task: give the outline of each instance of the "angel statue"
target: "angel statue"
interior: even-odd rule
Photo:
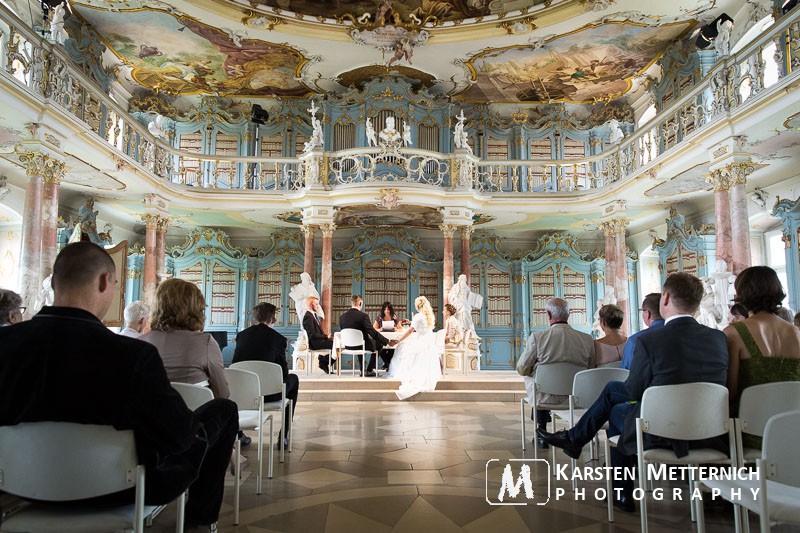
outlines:
[[[714,47],[717,52],[719,57],[727,57],[730,53],[730,42],[732,30],[734,25],[733,21],[728,17],[727,19],[720,16],[716,23],[717,35],[713,40]]]
[[[65,2],[58,5],[52,10],[50,18],[50,37],[55,42],[63,45],[66,40],[69,36],[64,28],[65,6]]]
[[[458,121],[455,126],[453,132],[453,139],[455,147],[461,149],[466,150],[469,154],[473,153],[468,141],[468,135],[465,129],[465,122],[466,118],[463,113],[463,109],[461,109],[460,114],[456,117]]]
[[[312,134],[309,140],[304,145],[304,152],[308,152],[316,148],[322,148],[324,143],[324,136],[321,122],[316,117],[316,112],[320,109],[316,107],[315,103],[312,99],[311,107],[307,110],[311,115]]]
[[[33,308],[30,312],[31,316],[37,314],[45,305],[52,306],[54,302],[54,291],[52,288],[52,273],[42,281],[42,289],[38,292],[34,301]]]
[[[625,135],[620,126],[620,123],[615,119],[611,119],[608,123],[610,131],[609,138],[609,144],[614,144],[619,143],[623,139]]]
[[[159,114],[157,114],[153,120],[148,123],[148,130],[151,134],[157,138],[161,138],[165,137],[164,124],[165,117]]]
[[[404,146],[408,147],[412,145],[411,133],[411,129],[410,125],[404,123],[403,127],[403,131],[402,138]]]
[[[306,311],[306,298],[313,296],[319,299],[320,297],[319,293],[314,285],[310,275],[304,271],[301,275],[301,282],[292,287],[289,295],[295,303],[296,311],[301,325]],[[324,312],[321,305],[317,314],[322,319],[324,319]]]
[[[448,302],[456,308],[456,314],[454,315],[461,325],[464,332],[470,330],[474,332],[475,329],[471,314],[473,308],[480,308],[482,304],[482,297],[478,294],[472,292],[467,282],[465,274],[460,274],[456,283],[450,290],[448,294]]]
[[[367,142],[367,146],[370,147],[377,146],[377,142],[376,133],[371,120],[368,116],[366,119],[365,127]]]
[[[715,303],[715,298],[713,286],[713,280],[709,277],[705,277],[701,279],[704,291],[697,313],[697,321],[701,324],[716,329],[719,327],[720,311]]]

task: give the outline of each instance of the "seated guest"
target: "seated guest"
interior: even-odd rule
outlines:
[[[537,331],[531,334],[527,341],[524,352],[518,361],[516,369],[519,374],[525,376],[525,381],[530,397],[533,386],[533,377],[537,366],[555,363],[570,363],[588,368],[590,360],[594,357],[594,343],[590,335],[573,329],[568,323],[569,313],[568,301],[559,298],[550,298],[545,306],[550,327],[545,330]],[[539,394],[535,400],[537,404],[548,404],[559,405],[568,403],[568,396],[544,394]],[[537,410],[536,416],[539,428],[543,430],[551,419],[550,410]],[[549,447],[544,440],[538,439],[538,446],[543,449]]]
[[[730,307],[730,324],[744,320],[748,318],[749,316],[748,310],[740,303],[736,303]]]
[[[124,310],[124,317],[126,325],[120,332],[120,334],[128,337],[137,338],[142,335],[149,318],[150,310],[149,306],[140,300],[129,303]]]
[[[77,242],[66,246],[57,256],[53,269],[54,306],[46,306],[31,320],[0,330],[0,425],[13,425],[25,422],[54,421],[107,425],[123,430],[133,429],[139,457],[146,469],[145,504],[150,505],[168,504],[189,487],[186,520],[188,526],[204,526],[206,532],[217,521],[223,495],[225,475],[238,425],[237,406],[227,399],[214,399],[192,412],[171,386],[156,349],[150,344],[113,333],[97,318],[106,315],[115,295],[116,271],[113,260],[101,247],[89,242]],[[114,496],[121,503],[134,501],[135,492],[131,489]]]
[[[307,310],[302,321],[302,327],[306,331],[309,342],[309,348],[312,350],[331,350],[333,346],[333,338],[323,331],[318,313],[320,309],[319,304],[319,299],[314,296],[311,296],[306,299],[306,306]],[[329,358],[323,355],[319,355],[319,368],[323,370],[326,374],[330,372],[329,367]]]
[[[454,348],[462,344],[464,337],[460,322],[455,317],[456,310],[454,306],[450,304],[445,304],[443,311],[445,334],[445,346],[448,348]]]
[[[783,306],[780,306],[775,313],[778,317],[791,324],[793,324],[793,320],[794,314],[791,309]]]
[[[227,398],[229,394],[228,384],[225,377],[221,352],[217,343],[209,333],[203,331],[205,316],[205,300],[199,288],[193,283],[175,278],[162,282],[157,289],[151,317],[151,331],[139,338],[157,347],[170,381],[192,384],[208,384],[216,398]]]
[[[16,293],[10,290],[0,289],[0,327],[15,324],[22,321],[22,316],[25,310],[25,309],[22,305],[22,298]]]
[[[396,331],[400,329],[400,324],[392,306],[391,302],[387,301],[383,303],[380,315],[376,319],[374,325],[374,329],[381,331]]]
[[[749,318],[731,324],[725,330],[730,358],[728,377],[728,386],[732,402],[737,406],[739,395],[743,389],[753,385],[771,382],[800,380],[800,330],[776,315],[785,296],[781,283],[775,271],[767,266],[755,266],[743,270],[737,277],[734,285],[736,292],[736,303],[744,306],[749,313]]]
[[[286,385],[286,397],[291,400],[295,409],[297,403],[299,387],[299,381],[297,375],[289,373],[286,357],[286,353],[288,341],[285,337],[273,329],[276,319],[276,306],[270,303],[260,303],[253,308],[253,325],[237,334],[235,351],[233,356],[232,363],[244,361],[261,361],[278,364],[282,367],[283,381]],[[287,405],[285,415],[286,427],[284,427],[284,435],[288,436],[289,423],[293,418],[293,412]],[[270,402],[280,401],[282,395],[278,394],[265,395],[264,402]]]
[[[595,357],[589,367],[594,367],[615,362],[622,361],[623,350],[627,340],[626,336],[622,334],[620,330],[624,320],[624,313],[621,308],[615,305],[604,305],[599,310],[600,326],[605,336],[594,341]]]
[[[611,463],[612,467],[634,467],[636,448],[636,420],[640,412],[640,402],[645,390],[652,386],[705,382],[725,385],[728,369],[728,352],[724,335],[719,331],[699,324],[693,317],[698,308],[704,292],[702,282],[694,276],[681,272],[670,275],[664,284],[660,304],[660,315],[665,318],[665,326],[643,332],[637,337],[630,374],[626,382],[609,382],[598,399],[572,429],[551,434],[543,430],[538,431],[539,436],[550,444],[563,449],[568,456],[578,459],[584,445],[591,441],[605,422],[609,424],[608,437],[622,435],[618,447],[612,448]],[[615,482],[615,489],[621,489],[621,498],[614,490],[614,505],[624,511],[634,512],[633,493],[633,480]],[[653,438],[647,435],[644,448],[662,447],[671,448],[678,458],[688,455],[688,442]],[[728,448],[715,441],[698,443],[703,447],[719,447],[722,452]]]
[[[650,293],[644,299],[642,304],[641,313],[644,322],[647,328],[631,335],[626,342],[623,352],[623,358],[619,367],[630,370],[632,362],[635,344],[637,338],[640,334],[658,329],[664,325],[664,321],[660,314],[659,307],[661,293]]]
[[[365,349],[372,352],[366,371],[366,376],[371,377],[376,375],[374,371],[376,364],[375,352],[380,351],[390,343],[389,339],[380,334],[374,327],[370,327],[368,315],[362,312],[363,301],[360,295],[353,295],[351,299],[352,307],[346,311],[341,315],[339,324],[341,329],[355,329],[361,331],[363,335],[365,343]],[[385,365],[389,364],[392,357],[382,353]],[[355,347],[347,346],[348,349],[360,349],[360,347]],[[361,362],[359,357],[358,362],[360,368]]]

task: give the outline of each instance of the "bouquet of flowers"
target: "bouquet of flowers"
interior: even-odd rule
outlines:
[[[407,319],[403,319],[401,322],[401,326],[404,328],[409,327],[411,323],[411,321]]]

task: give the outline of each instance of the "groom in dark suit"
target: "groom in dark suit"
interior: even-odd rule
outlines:
[[[726,385],[729,359],[725,335],[720,331],[701,325],[693,318],[703,294],[702,284],[698,278],[686,273],[675,273],[668,277],[663,288],[659,308],[661,316],[665,319],[665,325],[653,331],[646,331],[637,336],[631,370],[626,382],[609,382],[599,398],[572,429],[552,434],[539,430],[538,435],[550,444],[563,449],[568,456],[578,459],[584,445],[590,441],[605,422],[609,423],[609,436],[621,435],[619,446],[612,449],[611,464],[616,467],[631,467],[635,465],[636,443],[636,419],[640,413],[640,403],[645,390],[652,386],[705,382]],[[678,458],[688,454],[689,446],[714,447],[726,452],[728,448],[718,441],[698,443],[657,438],[645,435],[645,448],[658,447],[672,449]],[[633,485],[632,479],[621,482],[622,497],[617,499],[615,490],[614,504],[623,511],[635,511],[632,495]]]
[[[308,336],[310,350],[331,350],[333,345],[332,337],[326,334],[322,328],[318,314],[319,310],[319,300],[312,296],[307,299],[306,305],[308,310],[303,317],[302,326]],[[319,356],[319,366],[325,373],[329,373],[329,357],[322,355]]]
[[[363,304],[362,298],[358,294],[351,297],[352,307],[343,313],[340,318],[340,329],[356,329],[361,331],[364,337],[365,343],[365,349],[372,352],[366,371],[366,376],[371,377],[376,375],[374,371],[376,364],[375,353],[388,344],[394,344],[394,341],[391,342],[373,327],[367,314],[361,311]],[[361,347],[345,347],[352,349],[358,349]],[[386,359],[384,363],[389,364],[389,359]],[[359,358],[359,369],[361,362]]]

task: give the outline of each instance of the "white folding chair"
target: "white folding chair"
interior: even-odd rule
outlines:
[[[366,357],[367,354],[372,354],[373,352],[366,350],[364,336],[361,330],[351,328],[341,329],[341,342],[343,347],[341,351],[341,359],[346,355],[351,355],[353,363],[353,376],[355,376],[356,368],[356,357],[360,357],[362,364],[362,374],[366,376],[366,366],[367,362]],[[337,375],[341,375],[341,367],[342,361],[340,359]],[[351,348],[353,347],[361,347],[359,348]],[[347,348],[349,345],[350,349]]]
[[[225,368],[224,373],[230,389],[230,399],[237,404],[239,417],[239,430],[256,429],[258,433],[257,468],[257,494],[261,494],[263,462],[263,424],[267,419],[270,423],[268,456],[269,466],[269,477],[272,478],[273,444],[273,417],[271,413],[265,414],[263,410],[264,403],[258,374],[245,370],[233,368]],[[239,439],[235,439],[236,460],[235,465],[235,480],[234,485],[235,493],[234,524],[239,525],[239,481],[241,477],[241,466],[240,462],[241,444]]]
[[[570,428],[575,426],[582,417],[600,396],[606,384],[612,381],[625,381],[629,373],[628,369],[614,368],[593,368],[580,371],[574,375],[571,393],[569,397],[569,410],[552,411],[552,415],[568,422]],[[573,490],[577,489],[577,479],[573,475]],[[571,464],[573,471],[576,466],[576,460],[572,459]],[[594,457],[593,440],[591,456]]]
[[[291,400],[286,397],[286,385],[283,381],[282,367],[275,363],[260,361],[243,361],[231,365],[230,367],[254,372],[259,376],[261,391],[264,397],[275,394],[281,394],[281,401],[265,402],[263,407],[265,412],[280,412],[281,422],[279,427],[284,428],[289,425],[289,430],[281,432],[288,441],[288,450],[291,451],[292,436],[291,425],[291,419],[285,420],[285,407],[291,405],[290,413],[295,409]],[[285,441],[281,437],[280,446],[280,463],[285,461]],[[270,461],[269,470],[269,477],[272,478],[272,465]]]
[[[0,487],[7,493],[36,501],[2,520],[2,530],[7,532],[72,533],[106,532],[120,529],[143,533],[145,516],[150,514],[158,507],[145,505],[145,467],[138,462],[133,430],[119,431],[110,426],[57,422],[35,422],[0,427]],[[96,506],[90,504],[54,505],[45,502],[64,502],[93,498],[126,490],[135,489],[135,503],[116,507]],[[178,499],[176,532],[183,532],[185,492]]]
[[[762,456],[761,450],[753,448],[744,448],[741,437],[744,433],[762,438],[768,419],[777,414],[791,411],[800,410],[800,382],[793,381],[775,382],[752,386],[743,390],[740,399],[738,416],[736,420],[736,437],[737,455],[740,467],[747,463],[752,463]]]
[[[177,391],[184,401],[189,409],[195,410],[206,403],[214,399],[213,392],[206,386],[195,384],[190,384],[175,382],[171,382],[171,386]]]
[[[536,401],[537,393],[568,396],[570,395],[575,374],[587,368],[569,363],[551,363],[549,364],[537,364],[533,379],[533,384],[530,396],[520,400],[520,418],[522,434],[522,449],[525,450],[526,442],[526,424],[525,407],[526,403],[532,407],[533,413],[534,431],[538,424],[537,409],[550,410],[568,408],[568,403],[560,404],[540,404]],[[538,446],[534,445],[534,458],[538,458]],[[555,464],[555,448],[553,448],[553,464]],[[555,429],[555,417],[553,417],[553,426]]]
[[[319,355],[328,357],[329,365],[329,370],[332,366],[334,361],[333,352],[331,349],[313,349],[310,347],[310,343],[308,339],[308,334],[301,326],[301,328],[298,334],[298,342],[302,343],[300,336],[304,337],[305,345],[307,348],[305,352],[306,356],[306,364],[307,374],[311,374],[314,368],[318,368],[318,359]]]
[[[662,463],[670,465],[728,464],[735,467],[736,459],[733,420],[729,418],[728,389],[718,384],[698,382],[692,383],[649,387],[645,390],[641,403],[641,414],[636,420],[637,451],[639,472],[638,480],[641,491],[645,493],[647,478],[646,464],[651,463]],[[693,441],[716,437],[728,433],[730,456],[711,448],[690,449],[688,455],[678,458],[672,449],[658,448],[644,450],[644,435],[648,434],[670,439]],[[641,532],[647,533],[647,497],[640,500]],[[695,522],[696,508],[701,506],[702,502],[690,500],[691,518]],[[695,487],[695,480],[690,469],[689,489],[693,494]]]
[[[792,411],[772,416],[767,423],[764,433],[762,456],[757,459],[758,479],[702,480],[700,484],[712,490],[719,491],[719,495],[733,503],[736,509],[741,507],[759,514],[761,533],[770,532],[772,522],[795,524],[800,524],[800,463],[797,459],[796,449],[797,429],[800,425],[800,411]],[[698,532],[705,533],[705,526],[702,502],[698,503]],[[732,490],[738,490],[740,497],[733,501]],[[739,513],[735,510],[734,518],[739,520]],[[757,498],[752,492],[757,489]]]

